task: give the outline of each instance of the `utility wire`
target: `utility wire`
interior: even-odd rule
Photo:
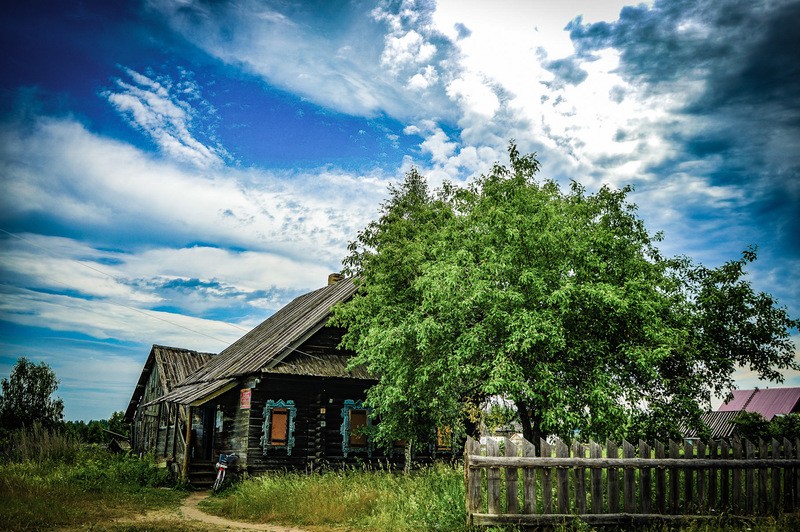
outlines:
[[[47,253],[67,259],[93,271],[111,279],[117,282],[117,278],[113,275],[68,256],[65,254],[49,249],[34,242],[4,229],[0,228],[0,232],[4,233],[12,237],[20,240]],[[230,342],[187,327],[134,307],[114,302],[106,302],[109,304],[125,308],[149,317],[206,337],[225,344],[229,344]],[[45,275],[40,276],[70,289],[74,288],[63,282]],[[247,332],[248,330],[231,323],[225,322],[220,322],[242,331]]]

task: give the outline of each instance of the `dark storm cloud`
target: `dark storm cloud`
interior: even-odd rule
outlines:
[[[628,82],[642,88],[645,94],[676,103],[672,111],[679,120],[662,126],[662,135],[673,143],[675,155],[649,171],[667,181],[680,165],[691,162],[705,163],[694,173],[716,186],[735,186],[741,188],[745,212],[739,212],[761,231],[758,240],[776,248],[789,257],[800,258],[800,241],[797,231],[772,229],[790,227],[800,216],[800,36],[800,2],[758,2],[750,0],[658,1],[650,8],[644,5],[623,8],[617,21],[585,24],[578,17],[568,27],[577,52],[572,60],[591,60],[598,50],[614,47],[620,54],[619,74]]]

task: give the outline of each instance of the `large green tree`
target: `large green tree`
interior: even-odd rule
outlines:
[[[4,378],[1,383],[2,393],[0,397],[0,428],[11,430],[23,427],[29,427],[38,422],[44,427],[50,429],[57,427],[63,420],[63,399],[52,397],[58,386],[58,381],[54,372],[44,361],[36,364],[24,357],[20,357],[17,361],[8,379]]]
[[[566,192],[551,180],[536,180],[539,164],[533,155],[521,155],[511,143],[508,166],[498,164],[464,189],[448,184],[433,193],[416,170],[409,173],[401,186],[393,187],[379,217],[358,234],[344,263],[346,273],[358,276],[359,294],[334,311],[334,321],[348,329],[342,345],[357,352],[353,364],[363,364],[380,380],[368,393],[368,401],[379,420],[377,437],[384,445],[399,438],[422,442],[439,427],[462,428],[488,396],[501,395],[516,403],[525,436],[535,442],[542,435],[601,437],[669,436],[684,419],[697,419],[713,393],[729,391],[736,365],[748,366],[766,378],[781,381],[781,369],[798,367],[788,332],[799,325],[769,295],[755,292],[744,278],[746,264],[756,259],[753,249],[718,268],[707,268],[684,257],[664,258],[656,245],[662,236],[650,234],[627,197],[632,189],[613,190],[605,186],[592,195],[574,181]]]

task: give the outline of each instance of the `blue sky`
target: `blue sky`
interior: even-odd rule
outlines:
[[[105,418],[126,406],[152,343],[218,352],[300,293],[323,286],[328,273],[339,270],[348,242],[375,216],[389,186],[415,165],[436,185],[447,179],[461,184],[504,158],[508,140],[514,138],[523,152],[537,152],[545,175],[565,184],[574,179],[589,187],[635,185],[633,199],[651,231],[664,231],[663,252],[688,255],[710,266],[735,258],[749,245],[758,245],[759,259],[749,270],[754,287],[774,294],[793,316],[800,316],[800,148],[800,2],[744,0],[658,1],[627,6],[625,1],[500,1],[491,3],[463,0],[401,2],[181,1],[108,2],[98,1],[14,2],[0,18],[0,187],[0,376],[6,377],[19,355],[47,362],[57,371],[67,419]],[[745,367],[736,376],[741,388],[759,384]],[[788,372],[786,384],[800,386],[800,376]]]

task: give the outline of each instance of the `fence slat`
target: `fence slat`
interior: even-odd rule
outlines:
[[[720,504],[720,510],[727,510],[731,507],[730,486],[730,469],[727,467],[723,467],[720,472],[720,493],[721,497]],[[720,441],[720,450],[722,455],[722,459],[727,459],[730,455],[730,449],[727,441]]]
[[[482,478],[482,469],[469,469],[470,456],[476,455],[480,455],[481,451],[480,442],[468,437],[465,447],[466,489],[466,507],[468,513],[477,513],[482,511],[482,492],[481,488]],[[468,525],[471,524],[468,517]]]
[[[579,514],[586,514],[586,497],[585,468],[581,467],[574,468],[574,483],[575,505],[576,512]],[[573,455],[577,457],[584,458],[586,449],[585,445],[575,442],[573,444]]]
[[[519,469],[515,467],[510,467],[505,469],[506,481],[506,513],[511,514],[519,513],[519,490],[518,485]],[[505,457],[517,457],[517,447],[512,441],[506,438],[504,441],[505,453]]]
[[[608,491],[609,513],[617,513],[619,510],[619,480],[618,469],[609,467],[607,471],[608,483]],[[618,458],[618,446],[613,442],[607,440],[607,457],[612,458]]]
[[[794,468],[784,468],[784,511],[789,512],[792,510],[793,506],[793,496],[792,498],[793,488]],[[792,446],[791,442],[786,438],[783,439],[783,458],[793,458]]]
[[[541,484],[542,488],[542,502],[543,506],[542,513],[547,514],[552,513],[552,494],[553,496],[551,475],[552,469],[550,468],[544,468],[541,470],[542,480]],[[551,457],[551,447],[546,440],[542,439],[540,441],[540,456],[545,457]]]
[[[500,469],[497,467],[491,467],[487,469],[487,488],[488,512],[492,514],[497,514],[501,513],[500,494]],[[499,456],[499,447],[497,442],[493,438],[488,438],[486,444],[487,456]]]
[[[523,513],[528,514],[532,514],[536,513],[536,471],[530,467],[523,469]],[[526,457],[536,457],[536,450],[534,445],[526,440],[522,445],[522,455]]]
[[[679,476],[680,470],[676,467],[672,467],[670,470],[670,513],[676,514],[679,510],[679,504],[680,500],[679,493]],[[675,459],[681,458],[678,444],[670,439],[669,443],[670,451],[670,458]]]
[[[767,498],[768,486],[768,471],[766,467],[761,467],[758,471],[758,510],[761,515],[766,515],[768,511],[768,503]],[[762,460],[767,459],[768,446],[767,442],[762,439],[759,439],[758,446],[758,458]]]
[[[755,471],[752,469],[748,469],[745,474],[746,478],[745,491],[745,501],[746,505],[745,510],[748,515],[752,515],[755,510],[755,498],[756,494],[755,489]],[[746,458],[751,459],[755,459],[755,447],[753,443],[746,439],[744,443],[745,447]]]
[[[697,505],[703,512],[708,507],[707,502],[706,480],[709,474],[704,470],[698,470],[697,475],[697,489],[696,493],[697,497]],[[696,447],[697,457],[700,459],[706,459],[706,446],[702,441],[698,442]]]
[[[649,514],[651,510],[651,496],[652,492],[651,481],[651,469],[648,467],[642,467],[640,470],[640,479],[641,483],[640,496],[641,513],[645,514]],[[651,450],[649,445],[640,439],[639,446],[639,452],[640,458],[651,458]]]
[[[741,470],[734,468],[732,471],[732,504],[734,513],[742,511],[742,479]],[[734,439],[731,446],[732,446],[733,455],[734,459],[742,459],[742,443],[739,439]]]
[[[557,506],[559,514],[566,514],[570,513],[569,479],[569,472],[564,466],[556,469],[557,481]],[[569,458],[570,454],[569,447],[563,441],[559,440],[556,443],[556,456],[562,458]]]
[[[685,469],[683,473],[684,475],[684,501],[682,507],[682,512],[694,513],[694,495],[693,491],[694,483],[694,473],[692,469]],[[685,440],[683,447],[684,453],[684,459],[694,459],[695,446],[690,442]]]
[[[636,478],[636,471],[632,468],[625,468],[623,474],[623,505],[625,513],[636,513],[636,486],[635,482]],[[628,442],[623,440],[622,444],[623,448],[623,458],[635,458],[635,451],[633,446]]]
[[[602,470],[600,469],[592,469],[590,473],[591,477],[591,512],[595,514],[602,513],[604,508],[603,501]],[[597,443],[591,440],[590,445],[590,458],[597,459],[602,458],[602,451],[601,446]]]
[[[708,481],[708,496],[707,509],[719,509],[717,502],[717,486],[718,468],[712,468],[709,470]],[[716,441],[712,440],[709,444],[708,450],[709,454],[709,458],[714,459],[718,458],[718,445]]]
[[[781,503],[781,469],[778,467],[773,467],[771,471],[772,472],[771,487],[770,506],[769,510],[771,514],[776,516],[780,513]],[[771,454],[772,458],[781,458],[782,456],[780,442],[774,438],[771,441]]]
[[[666,514],[666,472],[663,467],[659,467],[656,471],[656,509],[659,514]],[[659,441],[656,441],[655,446],[655,455],[657,459],[665,457],[665,447],[663,443]]]

